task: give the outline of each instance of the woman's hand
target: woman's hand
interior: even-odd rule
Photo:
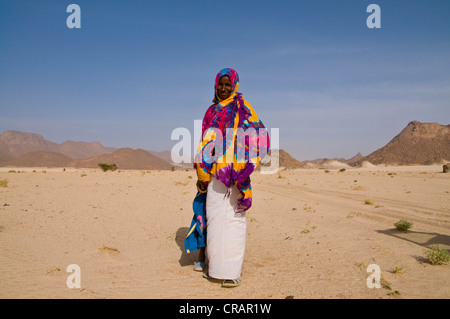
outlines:
[[[199,180],[198,179],[196,186],[197,186],[197,190],[201,193],[206,193],[207,191],[207,184]]]

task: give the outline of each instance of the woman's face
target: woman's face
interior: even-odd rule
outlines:
[[[217,88],[217,93],[220,100],[224,100],[228,98],[231,95],[232,91],[232,87],[230,79],[228,76],[224,76],[220,78]]]

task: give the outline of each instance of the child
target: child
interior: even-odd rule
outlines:
[[[202,187],[198,187],[198,191],[194,199],[193,203],[193,207],[194,215],[191,224],[189,232],[184,242],[186,254],[196,250],[199,250],[199,261],[195,263],[194,267],[194,271],[204,271],[205,259],[206,235],[206,189],[203,184]]]

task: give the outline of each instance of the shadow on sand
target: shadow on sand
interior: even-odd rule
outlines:
[[[184,241],[189,231],[189,227],[180,227],[177,231],[176,233],[175,240],[180,249],[181,255],[179,260],[179,264],[184,267],[185,266],[193,266],[196,260],[197,262],[198,258],[198,250],[190,253],[188,254],[185,252]]]
[[[398,238],[420,245],[429,249],[431,245],[436,245],[436,244],[450,252],[450,236],[436,233],[421,232],[411,231],[404,232],[393,229],[389,229],[385,230],[377,230],[378,233],[380,233]]]

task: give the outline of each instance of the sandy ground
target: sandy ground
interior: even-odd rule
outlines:
[[[10,168],[1,168],[0,180],[8,179],[8,187],[0,187],[0,298],[264,298],[417,298],[450,298],[450,265],[432,266],[424,257],[424,250],[433,243],[450,250],[450,174],[441,173],[441,166],[411,166],[406,167],[372,167],[346,170],[330,169],[328,173],[320,169],[285,170],[273,175],[262,175],[257,171],[253,176],[254,205],[247,214],[247,246],[243,269],[243,282],[239,288],[224,289],[217,283],[208,281],[192,269],[197,253],[185,254],[183,245],[192,217],[192,205],[196,179],[194,171],[119,171],[105,173],[99,170],[68,169],[16,168],[17,173],[9,172]],[[367,266],[377,264],[381,270],[382,288],[367,288]],[[71,263],[80,266],[80,288],[68,288],[67,280],[71,273],[66,270]],[[409,233],[398,232],[392,224],[402,218],[414,223]],[[364,204],[369,198],[374,204]]]

